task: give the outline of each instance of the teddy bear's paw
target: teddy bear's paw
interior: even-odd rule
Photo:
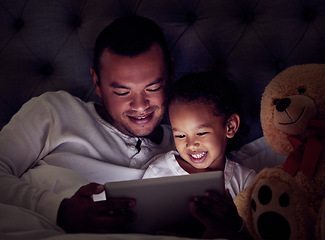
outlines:
[[[296,208],[292,199],[294,195],[289,185],[276,179],[266,178],[259,181],[255,187],[252,194],[251,203],[253,222],[255,230],[261,239],[298,239],[297,234]]]

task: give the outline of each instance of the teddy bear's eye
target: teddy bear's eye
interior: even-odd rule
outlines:
[[[274,99],[273,104],[276,105],[279,101],[279,99]]]
[[[298,93],[300,94],[304,94],[306,91],[306,89],[302,87],[298,89]]]

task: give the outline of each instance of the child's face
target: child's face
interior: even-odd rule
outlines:
[[[181,157],[190,164],[197,169],[204,169],[209,168],[215,170],[224,170],[225,155],[225,151],[227,143],[228,130],[223,118],[215,116],[212,111],[211,105],[205,105],[201,103],[181,103],[177,101],[173,101],[169,107],[169,115],[175,141],[176,147]]]

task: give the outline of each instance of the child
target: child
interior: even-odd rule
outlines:
[[[226,192],[226,196],[219,196],[212,192],[208,192],[206,197],[197,196],[190,204],[190,209],[193,215],[205,225],[206,229],[203,237],[229,237],[233,238],[243,227],[243,223],[232,200],[237,194],[249,186],[256,174],[254,170],[248,169],[238,164],[227,159],[226,154],[228,142],[234,138],[239,128],[240,122],[240,118],[238,114],[238,106],[236,90],[234,85],[229,81],[223,78],[218,77],[212,73],[194,73],[187,75],[175,82],[171,90],[171,94],[169,98],[168,108],[169,118],[177,151],[171,151],[166,154],[160,155],[151,160],[145,173],[143,178],[149,178],[170,176],[212,171],[224,171],[224,175]]]

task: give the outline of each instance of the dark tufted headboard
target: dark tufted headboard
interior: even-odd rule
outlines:
[[[292,65],[308,63],[325,63],[325,0],[0,0],[0,129],[8,122],[13,114],[18,111],[24,102],[47,91],[66,90],[84,100],[91,100],[96,97],[88,69],[92,63],[93,47],[97,34],[110,22],[117,17],[130,14],[147,16],[157,22],[163,30],[168,41],[171,54],[175,61],[176,79],[187,72],[215,69],[226,74],[236,82],[243,97],[244,119],[251,128],[246,141],[253,140],[262,135],[259,120],[260,98],[266,84],[280,71]]]

